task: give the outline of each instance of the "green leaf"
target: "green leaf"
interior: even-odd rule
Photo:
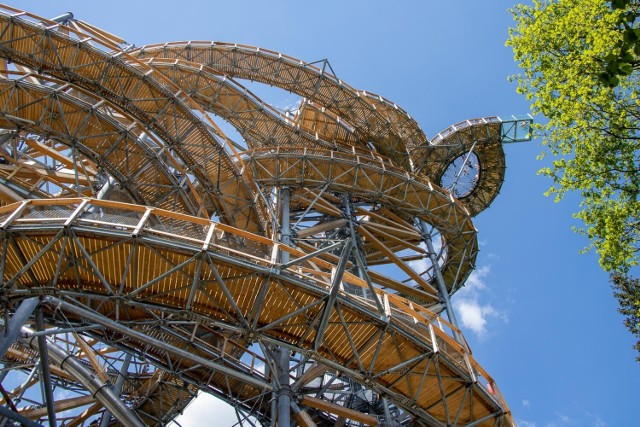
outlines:
[[[618,65],[619,73],[620,74],[626,76],[630,75],[632,73],[633,69],[632,65],[628,63],[622,63]],[[616,86],[619,82],[619,80],[617,84],[616,82]]]
[[[632,27],[638,18],[639,1],[563,0],[546,0],[518,6],[512,10],[516,26],[510,30],[508,44],[523,73],[516,78],[519,92],[532,102],[532,112],[546,116],[540,132],[545,149],[540,158],[553,156],[552,166],[541,169],[541,174],[552,181],[548,194],[559,199],[571,191],[581,195],[581,204],[576,216],[584,224],[576,230],[590,238],[590,245],[598,254],[602,269],[623,273],[640,263],[640,179],[640,122],[640,77],[636,64],[640,64],[640,29]],[[623,22],[631,17],[633,13],[633,22]]]
[[[629,44],[634,43],[639,39],[638,35],[635,30],[636,29],[628,29],[623,32],[623,40]]]
[[[612,0],[611,3],[611,5],[614,10],[618,9],[622,9],[626,8],[629,2],[629,0]]]

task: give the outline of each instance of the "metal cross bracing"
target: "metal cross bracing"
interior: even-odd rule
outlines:
[[[67,15],[52,21],[2,5],[0,11],[0,297],[5,333],[0,339],[4,368],[0,371],[3,423],[86,425],[167,425],[202,391],[233,404],[239,425],[513,425],[510,413],[491,377],[476,363],[456,323],[450,300],[474,268],[478,242],[471,217],[489,206],[505,177],[502,143],[528,139],[529,119],[484,118],[456,124],[429,141],[411,116],[391,101],[342,83],[326,60],[310,63],[257,47],[215,42],[178,42],[136,48],[121,39]],[[297,111],[285,116],[255,95],[237,79],[272,85],[304,97]],[[210,118],[221,117],[237,129],[243,142],[230,141]],[[446,309],[450,322],[437,315]]]
[[[364,245],[373,262],[386,260],[399,266],[418,286],[399,285],[391,280],[388,287],[398,292],[419,295],[422,302],[438,301],[437,291],[432,283],[433,278],[417,273],[396,255],[406,249],[412,249],[426,258],[426,251],[419,247],[422,236],[413,224],[414,220],[421,219],[434,225],[447,243],[447,255],[441,267],[449,287],[454,288],[462,284],[473,267],[477,249],[476,232],[464,207],[456,202],[450,195],[431,184],[428,180],[409,176],[401,170],[385,163],[380,157],[368,158],[356,155],[316,149],[295,149],[277,150],[264,149],[251,151],[246,160],[255,182],[260,186],[270,188],[281,186],[296,188],[292,202],[303,211],[303,218],[318,211],[326,216],[336,218],[337,223],[324,219],[322,223],[302,232],[302,236],[307,237],[326,232],[326,228],[338,229],[344,213],[336,203],[341,204],[341,198],[334,195],[348,192],[353,199],[376,205],[374,209],[357,208],[357,213],[364,216],[367,220],[359,221],[356,227],[366,240]],[[309,247],[304,238],[300,243],[301,247]],[[383,211],[378,213],[378,204]],[[397,213],[389,215],[391,209]]]
[[[399,296],[374,290],[383,307],[367,298],[351,296],[344,292],[332,293],[333,286],[340,285],[371,290],[361,278],[345,270],[339,280],[331,277],[333,265],[318,256],[308,257],[306,253],[231,227],[156,209],[107,201],[83,199],[32,200],[0,209],[7,245],[2,276],[7,278],[6,286],[20,288],[29,295],[30,283],[49,283],[40,292],[82,302],[86,308],[76,308],[67,302],[50,304],[63,312],[83,318],[129,337],[127,346],[139,338],[147,356],[165,350],[179,359],[157,357],[159,362],[178,370],[184,369],[196,384],[203,384],[217,370],[238,381],[251,382],[250,389],[257,394],[255,375],[246,375],[238,368],[224,369],[230,358],[223,358],[225,364],[210,363],[199,378],[197,367],[181,358],[195,359],[198,354],[191,348],[190,355],[158,347],[151,333],[142,338],[131,328],[118,325],[163,324],[197,315],[225,335],[241,343],[256,341],[282,345],[365,383],[369,388],[417,416],[435,422],[436,417],[419,409],[424,406],[453,420],[455,414],[468,419],[477,411],[500,414],[503,410],[475,379],[479,368],[465,347],[440,330],[438,323],[447,324],[430,311]],[[278,249],[287,251],[290,257],[289,266],[285,267],[272,260]],[[329,315],[323,339],[319,342],[316,328],[328,307]],[[422,401],[419,408],[404,408],[411,401]],[[18,259],[30,260],[18,270]],[[190,334],[182,332],[182,340],[189,342]],[[457,408],[450,415],[447,403]],[[93,315],[78,310],[93,310]],[[270,390],[265,380],[264,390]]]
[[[107,182],[97,173],[107,174],[117,182],[121,193],[129,193],[116,198],[129,202],[149,204],[196,215],[206,211],[182,165],[156,138],[145,133],[147,129],[121,110],[110,106],[86,91],[71,87],[63,81],[30,73],[8,73],[0,85],[0,126],[19,129],[7,134],[8,140],[2,144],[6,148],[1,154],[3,161],[2,172],[5,187],[20,179],[28,181],[19,186],[28,193],[18,191],[10,202],[27,198],[53,196],[59,197],[96,196]]]
[[[214,72],[232,77],[251,80],[279,87],[314,101],[344,117],[345,121],[351,124],[359,141],[372,141],[385,156],[399,162],[406,162],[406,139],[402,138],[394,128],[395,123],[382,115],[366,97],[322,68],[276,52],[245,45],[211,42],[178,42],[144,47],[131,52],[138,58],[159,58],[185,60],[202,64]]]
[[[38,72],[46,69],[47,74],[66,80],[115,104],[145,124],[146,128],[164,141],[165,148],[175,151],[188,168],[187,173],[193,174],[199,185],[199,191],[209,209],[233,223],[250,228],[258,223],[250,194],[250,184],[244,181],[234,160],[235,149],[226,141],[221,132],[193,100],[159,73],[121,51],[116,53],[106,50],[116,47],[103,44],[97,40],[78,33],[78,38],[72,38],[66,31],[56,31],[63,25],[55,23],[48,27],[25,19],[29,14],[0,15],[0,23],[3,27],[0,43],[0,55],[7,60]]]

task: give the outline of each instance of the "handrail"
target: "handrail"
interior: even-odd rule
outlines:
[[[257,262],[264,266],[278,268],[281,264],[274,264],[269,256],[274,247],[290,253],[290,262],[307,255],[304,251],[282,245],[275,241],[231,226],[200,218],[156,208],[147,207],[120,202],[85,198],[71,198],[67,199],[32,199],[0,207],[0,220],[6,215],[17,212],[11,223],[7,225],[7,229],[31,228],[38,223],[60,226],[73,215],[76,207],[86,203],[85,213],[72,218],[69,225],[117,228],[120,233],[132,232],[137,227],[137,221],[121,222],[112,222],[118,217],[111,214],[111,222],[96,221],[91,217],[99,214],[99,207],[119,211],[121,215],[137,214],[142,215],[147,212],[157,220],[168,219],[173,227],[184,228],[189,224],[201,227],[200,237],[187,237],[159,231],[147,220],[139,234],[157,235],[171,235],[172,239],[176,239],[189,242],[189,246],[200,249],[205,242],[208,228],[215,227],[214,236],[207,249],[214,251],[226,250],[253,262]],[[481,385],[491,395],[496,395],[496,389],[490,376],[479,366],[466,346],[457,342],[453,336],[462,333],[449,322],[424,307],[413,304],[402,296],[377,288],[375,292],[381,300],[387,300],[391,311],[390,321],[400,321],[404,323],[413,319],[418,326],[432,324],[436,337],[446,343],[446,350],[439,345],[440,350],[447,352],[453,361],[458,360],[459,369],[467,369],[462,361],[467,357],[473,370],[472,374],[480,374],[489,382],[489,386]],[[327,290],[330,285],[331,270],[333,264],[318,257],[311,257],[303,262],[311,268],[288,268],[281,273],[301,276],[317,287]],[[243,248],[265,246],[262,257],[235,250],[232,239],[225,238],[224,234],[228,234],[244,241]],[[364,289],[369,289],[365,281],[345,271],[342,282]],[[37,218],[29,218],[30,214],[42,208],[58,212],[58,216],[52,217],[41,216]],[[343,297],[375,308],[375,304],[370,300],[352,296],[341,290]],[[427,332],[420,334],[423,340],[432,341]],[[447,330],[441,329],[441,325],[445,325]],[[400,314],[407,317],[399,318]]]

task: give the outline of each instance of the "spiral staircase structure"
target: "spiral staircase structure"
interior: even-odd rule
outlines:
[[[381,425],[512,426],[514,421],[493,379],[477,364],[456,322],[449,297],[462,287],[475,265],[478,238],[471,218],[488,207],[500,190],[505,170],[503,143],[529,140],[530,119],[490,117],[456,123],[429,141],[411,115],[383,97],[355,89],[336,77],[327,61],[310,63],[258,47],[214,42],[175,42],[138,48],[69,14],[50,20],[6,6],[0,6],[0,304],[5,334],[0,338],[2,422],[27,425],[133,426],[170,424],[201,391],[233,404],[239,425]],[[302,99],[295,113],[285,113],[267,104],[245,86],[265,83],[299,95]],[[231,141],[211,118],[223,118],[239,132],[243,141]]]

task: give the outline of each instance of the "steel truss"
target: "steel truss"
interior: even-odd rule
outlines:
[[[202,391],[233,404],[239,425],[427,425],[504,426],[513,424],[508,408],[490,376],[476,363],[458,326],[449,299],[464,283],[476,263],[477,239],[471,217],[489,206],[505,177],[502,143],[528,139],[529,119],[485,118],[456,124],[429,141],[406,111],[378,95],[354,89],[336,77],[327,60],[310,64],[279,53],[249,46],[210,42],[180,42],[134,48],[115,36],[66,15],[51,21],[5,6],[0,8],[0,293],[5,334],[0,338],[2,417],[29,425],[167,425]],[[283,114],[247,90],[237,79],[273,85],[304,97],[294,115]],[[220,116],[236,127],[244,141],[230,141],[209,117]],[[446,309],[450,322],[437,314]]]

